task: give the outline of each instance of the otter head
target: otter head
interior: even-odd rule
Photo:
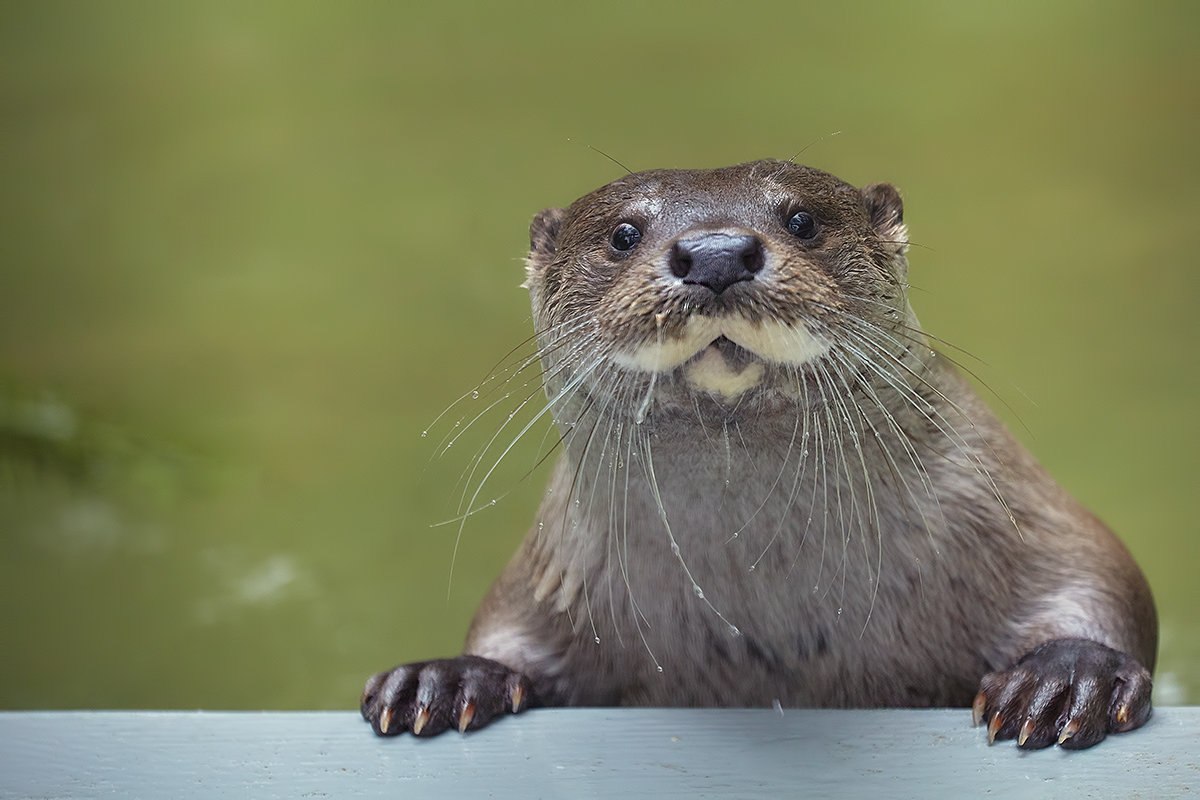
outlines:
[[[760,161],[714,170],[656,170],[628,175],[576,200],[569,208],[544,210],[533,221],[527,278],[550,391],[603,385],[608,393],[637,389],[651,379],[658,385],[656,403],[691,402],[697,394],[724,404],[741,403],[749,393],[795,392],[808,366],[824,358],[838,344],[872,334],[866,326],[888,331],[908,318],[904,292],[906,237],[900,196],[893,186],[878,183],[860,190],[824,172],[788,162]]]

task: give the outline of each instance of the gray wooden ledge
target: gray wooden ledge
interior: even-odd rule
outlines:
[[[978,796],[1168,798],[1200,795],[1200,708],[1160,708],[1144,730],[1111,738],[1087,752],[1019,752],[1011,742],[987,746],[983,730],[970,727],[969,710],[778,711],[762,710],[612,709],[539,710],[505,720],[473,735],[446,734],[434,739],[376,738],[355,713],[147,712],[0,712],[0,798],[302,798],[306,797],[467,798],[616,797],[620,798],[771,797],[917,798]]]

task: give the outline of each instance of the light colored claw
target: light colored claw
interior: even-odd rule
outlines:
[[[512,689],[511,696],[511,703],[512,713],[517,713],[521,708],[524,698],[524,691],[522,686],[519,684]]]
[[[1018,746],[1023,746],[1032,734],[1035,727],[1034,720],[1030,716],[1024,722],[1019,732],[1017,742]]]
[[[464,706],[460,715],[458,723],[458,729],[461,733],[465,733],[474,717],[476,710],[476,706],[474,702],[468,701]]]
[[[1129,706],[1126,704],[1122,704],[1118,706],[1115,717],[1116,721],[1119,726],[1124,726],[1128,723],[1129,713]]]
[[[421,706],[418,711],[414,720],[412,730],[414,734],[419,735],[430,719],[431,714],[427,706]]]
[[[1057,741],[1060,746],[1074,736],[1079,730],[1081,726],[1080,722],[1076,719],[1071,719],[1065,725]]]
[[[978,727],[982,722],[985,714],[987,697],[984,692],[980,691],[976,696],[973,702],[972,709],[972,719],[974,727]]]
[[[994,743],[996,737],[1002,726],[1003,722],[1000,712],[995,712],[990,721],[988,727],[988,741],[989,745]]]
[[[384,734],[388,733],[392,720],[393,713],[391,708],[385,706],[380,715],[379,720],[379,726],[380,732]]]

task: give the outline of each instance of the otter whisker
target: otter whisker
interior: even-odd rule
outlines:
[[[461,516],[452,554],[448,585],[448,595],[452,581],[454,564],[466,519],[481,510],[474,505],[487,482],[504,458],[524,435],[564,397],[574,390],[597,368],[606,361],[606,355],[603,354],[594,358],[592,362],[578,371],[557,395],[524,426],[502,452],[477,485],[476,489],[470,500],[466,505],[468,510]],[[512,414],[488,443],[488,449],[512,419]]]
[[[883,551],[882,526],[875,497],[875,492],[860,442],[856,436],[855,446],[863,472],[864,489],[867,495],[869,529],[874,531],[876,547],[875,579],[872,586],[872,595],[860,638],[864,635],[874,609],[879,592],[882,575]],[[860,419],[871,429],[876,441],[880,442],[879,432],[866,412],[858,402],[855,394],[846,380],[843,371],[832,370],[845,390],[844,396],[851,401]],[[837,350],[833,349],[829,355],[852,373],[851,366]],[[894,461],[885,449],[885,454],[895,471]],[[864,535],[864,553],[866,541]]]
[[[922,347],[931,347],[929,340],[955,350],[985,366],[991,366],[988,362],[963,348],[917,327],[909,325],[898,320],[893,322],[894,328],[890,333],[912,343]],[[931,348],[937,350],[940,356],[977,381],[1011,413],[1021,427],[1032,437],[1033,433],[1026,424],[1019,413],[1008,401],[1005,397],[977,372],[939,348]],[[868,326],[885,335],[890,332],[856,315],[855,318],[859,324]],[[1013,386],[1027,401],[1033,402],[1019,387]],[[854,299],[869,302],[877,302],[864,297],[850,296]],[[835,308],[824,306],[830,310],[838,313]]]
[[[435,449],[435,458],[441,458],[454,443],[481,418],[511,397],[511,390],[487,405],[464,428],[461,424],[466,416],[460,418],[441,440]],[[547,350],[543,348],[528,356],[520,366],[507,378],[502,382],[496,383],[482,394],[478,391],[481,386],[464,395],[439,415],[438,420],[448,411],[467,397],[474,399],[486,398],[502,387],[506,387],[528,368],[541,362],[546,356]],[[532,378],[521,385],[518,390],[525,388],[536,381],[537,391],[541,391],[541,383],[545,376]],[[580,351],[588,346],[590,340],[596,337],[584,337],[583,341],[571,343],[573,347]],[[427,432],[437,423],[436,419],[426,431]]]
[[[740,630],[723,615],[706,595],[697,581],[683,556],[681,548],[673,532],[662,497],[654,466],[653,455],[649,435],[643,432],[640,436],[644,455],[643,464],[646,476],[660,516],[660,521],[667,534],[671,551],[678,561],[692,587],[694,593],[727,627],[732,633],[739,634]]]
[[[802,381],[798,370],[793,367],[789,371],[796,386],[797,404],[795,416],[797,423],[803,423],[803,431],[800,444],[801,450],[791,488],[783,507],[783,511],[772,535],[758,556],[750,565],[750,571],[754,571],[770,549],[778,539],[785,525],[789,520],[788,513],[795,509],[795,502],[808,461],[810,432],[809,425],[809,410],[806,403],[800,403]],[[803,392],[807,395],[807,388],[804,384]],[[803,547],[802,537],[798,549]],[[811,512],[808,520],[811,524]],[[785,457],[784,466],[788,463]]]
[[[986,482],[994,498],[1006,514],[1011,524],[1019,536],[1023,537],[1016,517],[987,466],[957,429],[941,412],[936,406],[927,402],[918,402],[910,399],[912,406],[944,435],[945,439],[971,464],[965,468],[972,470]],[[970,428],[978,434],[978,430],[969,416],[938,389],[912,371],[910,367],[872,339],[871,336],[860,332],[853,335],[869,347],[875,348],[882,356],[919,379],[962,417]],[[983,444],[997,459],[998,463],[1002,463],[989,444],[984,439]]]
[[[812,407],[808,391],[808,381],[802,381],[798,371],[795,371],[796,379],[803,391],[803,407],[805,411],[805,437],[807,438],[810,432],[808,427],[811,413],[812,429],[815,433],[813,437],[813,475],[811,481],[812,489],[807,506],[807,515],[794,558],[786,574],[789,578],[798,563],[810,533],[817,503],[817,489],[824,486],[823,481],[818,479],[818,466],[824,474],[823,444],[819,434],[819,419]],[[819,584],[820,572],[819,567],[816,585],[812,588],[815,593]],[[794,491],[798,491],[800,476],[798,467],[797,483]],[[824,554],[824,533],[823,531],[822,548],[822,565]],[[802,452],[802,457],[807,455],[807,446]]]
[[[820,363],[816,361],[814,374],[827,402],[822,406],[829,426],[832,462],[835,474],[833,482],[834,495],[837,505],[836,518],[842,552],[841,562],[833,577],[835,582],[840,575],[841,581],[841,592],[838,611],[839,618],[845,605],[846,584],[848,577],[848,552],[850,524],[845,505],[847,499],[853,503],[852,483],[846,463],[844,444],[842,440],[842,426],[838,425],[833,413],[838,399],[836,389],[827,382],[828,378]],[[847,498],[843,497],[843,482],[837,474],[840,461],[842,472],[841,477],[846,477]]]
[[[482,380],[472,389],[464,393],[445,408],[427,425],[422,434],[427,435],[429,431],[435,428],[442,418],[460,403],[468,399],[477,399],[495,389],[497,379],[513,368],[500,369],[507,359],[523,347],[552,331],[558,331],[562,334],[561,341],[568,343],[570,335],[588,324],[595,322],[582,316],[576,320],[571,320],[553,325],[540,332],[536,332],[517,345],[490,369]],[[537,348],[534,353],[522,358],[519,366],[499,386],[510,381],[530,366],[538,364],[545,354],[543,349]],[[489,384],[494,384],[487,392],[481,391]]]
[[[776,475],[765,496],[755,509],[738,529],[734,531],[726,541],[729,542],[739,537],[750,525],[768,503],[779,484],[787,468],[791,453],[795,443],[800,424],[800,416],[796,415],[792,432],[783,460]]]
[[[461,514],[463,509],[465,496],[472,479],[487,453],[505,427],[535,398],[542,395],[543,390],[540,384],[529,391],[520,401],[514,410],[509,413],[504,423],[492,438],[485,443],[475,454],[457,485],[463,485],[463,493],[460,499],[458,510]],[[461,431],[451,441],[446,444],[443,452],[457,442],[458,438],[488,412],[511,397],[512,392],[508,392],[483,410]],[[548,384],[568,369],[570,365],[565,361],[543,377]],[[572,357],[590,349],[594,339],[586,336],[572,352]],[[528,382],[519,388],[528,387]]]
[[[864,392],[879,410],[888,428],[890,428],[917,474],[927,495],[933,503],[942,519],[943,527],[946,523],[939,499],[934,489],[932,479],[919,453],[913,445],[909,433],[904,430],[869,381],[852,371]],[[936,551],[937,544],[933,540],[931,523],[925,513],[923,504],[919,501],[909,484],[905,471],[900,469],[880,433],[875,427],[873,423],[869,423],[875,433],[876,440],[894,477],[903,485],[912,502],[912,507],[918,514]],[[840,342],[838,347],[852,354],[861,362],[867,357],[847,342]],[[850,364],[838,353],[836,357],[842,360],[850,371]]]

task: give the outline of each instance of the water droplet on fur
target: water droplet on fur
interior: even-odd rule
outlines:
[[[490,506],[495,506],[497,502],[497,500],[496,499],[492,499],[488,504]]]
[[[663,673],[663,667],[659,664],[656,668],[658,673]]]
[[[474,399],[478,399],[480,395],[479,391],[474,389],[471,393],[471,398]]]
[[[839,618],[842,615],[843,611],[842,607],[838,607],[838,608],[836,613]]]
[[[594,643],[598,645],[599,643],[600,645],[601,640],[599,636],[595,636],[594,639]]]
[[[421,438],[427,438],[428,436],[428,430],[425,430],[420,433]]]
[[[704,599],[704,593],[700,586],[693,584],[693,591],[696,597],[700,599]]]
[[[753,564],[749,566],[748,571],[752,573],[756,570],[757,564]]]
[[[539,521],[537,526],[539,531],[544,529],[544,522]]]
[[[739,538],[740,534],[740,531],[736,531],[732,533],[731,538],[735,539]]]
[[[671,550],[673,555],[680,556],[680,549],[677,543],[671,543]]]
[[[730,624],[728,628],[730,634],[736,637],[741,635],[741,631],[736,625]]]

